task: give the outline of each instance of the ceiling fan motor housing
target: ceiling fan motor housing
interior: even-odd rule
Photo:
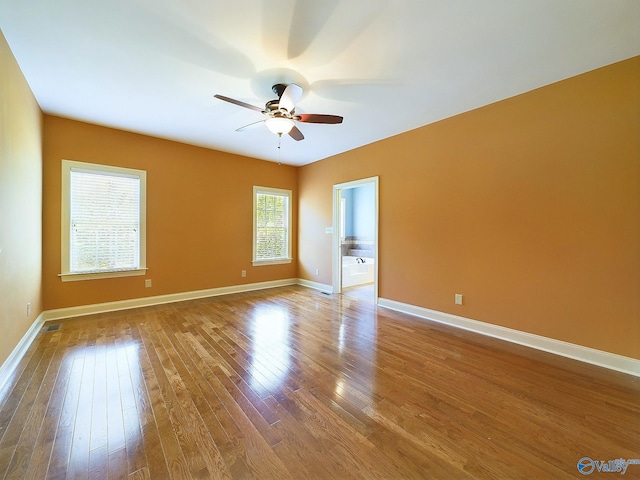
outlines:
[[[268,113],[276,113],[280,111],[280,107],[279,105],[280,101],[279,99],[275,99],[275,100],[268,101],[265,106],[265,111]],[[292,113],[294,112],[289,112]]]
[[[287,84],[277,83],[279,84],[274,84],[272,87],[272,91],[280,98],[288,85]]]
[[[279,98],[267,102],[265,106],[265,112],[279,116],[278,114],[284,114],[284,111],[280,109],[281,98],[288,85],[286,84],[279,83],[272,86],[272,90]],[[292,109],[292,110],[288,112],[289,115],[283,115],[288,116],[293,114],[296,109]]]

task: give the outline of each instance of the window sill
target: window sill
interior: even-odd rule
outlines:
[[[276,265],[279,264],[287,264],[292,262],[292,258],[282,258],[284,259],[262,260],[254,260],[252,263],[253,266]]]
[[[141,269],[100,272],[82,273],[64,273],[59,275],[62,281],[63,282],[78,281],[99,279],[138,276],[146,275],[147,268],[139,268]]]

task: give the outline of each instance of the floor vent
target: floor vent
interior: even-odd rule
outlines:
[[[53,325],[49,325],[45,328],[45,332],[51,332],[58,331],[61,325],[60,324],[57,324]]]

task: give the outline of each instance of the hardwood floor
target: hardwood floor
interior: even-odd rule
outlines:
[[[57,331],[40,333],[0,396],[0,478],[107,478],[162,479],[166,478],[357,479],[581,478],[576,465],[583,456],[598,460],[640,458],[640,386],[637,378],[427,322],[380,308],[366,300],[326,295],[301,287],[288,287],[64,320]],[[626,478],[640,477],[640,465],[629,465]]]
[[[374,284],[372,283],[367,284],[349,287],[342,289],[342,295],[352,298],[357,298],[372,301],[374,301],[375,297]]]

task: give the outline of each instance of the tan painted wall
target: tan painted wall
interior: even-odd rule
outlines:
[[[0,31],[0,331],[0,366],[5,361],[42,311],[41,282],[41,243],[42,233],[41,222],[42,160],[41,151],[42,115],[39,107],[12,54],[4,37]],[[27,316],[26,304],[31,302],[31,314]]]
[[[293,232],[297,230],[297,172],[295,168],[131,133],[45,115],[44,120],[44,165],[43,276],[44,306],[45,310],[151,296],[297,277],[297,262],[285,265],[252,267],[252,205],[253,184],[293,190]],[[61,163],[64,159],[147,170],[147,276],[72,282],[63,282],[59,279],[61,247],[60,233]],[[152,279],[152,288],[144,288],[145,277]],[[294,237],[293,256],[297,257],[297,243]],[[247,278],[240,277],[242,269],[247,270]]]
[[[300,168],[299,181],[300,210],[299,255],[300,277],[331,284],[331,238],[323,230],[331,224],[332,184],[380,175],[379,293],[381,297],[470,318],[631,357],[640,358],[640,57],[625,61]],[[464,306],[454,305],[454,293],[464,294]],[[311,274],[319,267],[320,277]]]

